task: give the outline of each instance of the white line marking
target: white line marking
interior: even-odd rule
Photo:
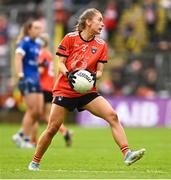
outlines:
[[[111,171],[113,170],[105,170],[107,171],[103,170],[102,171],[100,170],[72,170],[62,169],[54,170],[56,169],[52,170],[46,169],[41,169],[40,171],[44,172],[42,171],[49,172],[47,171],[52,172],[58,172],[69,173],[67,172],[74,173],[105,173],[109,174],[110,172],[110,174],[119,173],[128,173],[128,171],[124,170],[126,171],[122,170],[118,170],[114,171],[115,170]],[[146,170],[145,172],[143,171],[138,171],[138,173],[148,173],[152,174],[151,173],[161,174],[168,173],[160,170]]]
[[[124,170],[126,171],[122,170],[115,170],[117,171],[113,170],[77,170],[73,169],[75,170],[59,169],[41,169],[38,171],[43,172],[56,172],[71,173],[103,173],[110,174],[108,173],[112,174],[123,173],[121,174],[126,173],[128,173],[128,171]],[[143,173],[141,174],[147,173],[152,174],[150,173],[159,174],[164,174],[169,172],[165,172],[160,170],[154,170],[148,169],[145,171],[139,171],[137,170],[138,173]],[[15,171],[22,171],[19,169],[15,169]]]
[[[58,172],[64,172],[69,173],[67,172],[76,173],[117,173],[114,171],[107,171],[101,170],[103,171],[98,170],[100,171],[96,170],[97,171],[93,170],[68,170],[64,169],[52,170],[44,169],[39,171],[48,171],[53,172],[51,171]],[[118,171],[116,172],[124,173],[124,171]]]

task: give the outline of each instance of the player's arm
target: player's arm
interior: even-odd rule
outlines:
[[[104,67],[104,63],[98,62],[97,65],[96,78],[96,79],[100,79],[102,76]]]
[[[65,75],[67,74],[68,70],[66,67],[65,62],[66,64],[67,57],[61,56],[59,56],[58,66],[59,70],[59,72],[60,72]]]
[[[59,72],[60,72],[66,76],[68,80],[71,87],[72,89],[73,87],[73,83],[75,78],[76,78],[73,73],[69,72],[67,68],[66,67],[65,62],[66,64],[67,57],[61,56],[59,56],[58,66],[59,68]]]
[[[23,68],[23,55],[20,53],[15,53],[15,64],[17,77],[20,79],[24,77]]]

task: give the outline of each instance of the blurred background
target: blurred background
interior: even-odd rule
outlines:
[[[101,35],[104,40],[108,42],[109,48],[109,60],[106,65],[103,77],[98,83],[99,91],[108,99],[119,115],[119,117],[124,126],[133,127],[159,127],[157,126],[167,127],[171,126],[170,114],[171,106],[171,51],[171,0],[21,0],[0,0],[0,123],[4,122],[12,123],[21,122],[22,117],[25,107],[22,97],[16,85],[16,78],[14,64],[14,59],[15,41],[21,27],[26,20],[34,18],[38,19],[42,22],[43,30],[49,33],[51,41],[50,46],[51,51],[54,55],[55,69],[57,75],[57,59],[55,56],[55,51],[62,37],[67,33],[74,30],[74,27],[77,22],[79,15],[87,8],[96,8],[102,11],[104,18],[105,27]],[[86,112],[79,113],[75,112],[66,119],[66,123],[76,123],[85,126],[106,126],[104,122]]]

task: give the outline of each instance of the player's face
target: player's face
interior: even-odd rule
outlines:
[[[103,29],[104,26],[102,14],[100,13],[96,13],[96,14],[91,20],[90,27],[89,25],[91,32],[92,30],[92,33],[96,35],[96,34],[100,34],[102,29]]]
[[[42,30],[42,27],[40,22],[38,21],[34,21],[30,30],[29,31],[29,35],[33,38],[35,39],[36,38],[39,36]]]

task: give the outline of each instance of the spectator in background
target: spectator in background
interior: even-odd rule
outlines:
[[[142,6],[144,13],[144,17],[146,25],[148,29],[150,42],[154,42],[155,41],[156,31],[156,26],[158,17],[157,10],[157,4],[155,0],[145,0]]]
[[[92,1],[93,0],[73,0],[73,3],[76,4],[86,5]]]
[[[137,88],[136,95],[146,97],[152,97],[156,96],[157,86],[157,73],[155,69],[153,68],[147,68],[144,72],[143,76],[144,76],[142,81],[141,82],[140,86]]]
[[[114,0],[109,0],[107,3],[106,10],[105,8],[104,15],[104,21],[105,29],[107,32],[107,33],[108,39],[107,37],[108,42],[112,43],[113,35],[113,34],[117,27],[118,19],[119,16],[118,11],[117,2]]]
[[[7,62],[8,50],[9,50],[8,47],[8,25],[7,18],[4,14],[0,14],[0,66],[5,66]]]
[[[4,14],[0,14],[0,46],[7,45],[8,37],[7,20],[7,19],[5,15]]]
[[[68,23],[68,22],[70,15],[73,5],[71,0],[56,0],[55,3],[55,12],[54,16],[55,22],[63,25],[64,31],[63,33],[65,34],[67,33]]]
[[[116,52],[120,52],[123,53],[127,52],[135,54],[138,54],[142,52],[143,48],[147,46],[148,39],[147,36],[146,28],[144,20],[144,15],[141,7],[139,3],[133,3],[130,7],[130,8],[123,11],[122,16],[118,19],[120,19],[118,26],[118,30],[116,33],[114,40],[114,47]]]
[[[116,67],[112,69],[111,76],[114,89],[113,94],[113,95],[118,96],[122,95],[122,89],[124,84],[123,83],[123,67]]]
[[[9,38],[8,29],[8,20],[6,15],[0,13],[0,108],[5,106],[5,102],[8,97],[9,97],[10,93],[9,91],[8,93],[9,74],[10,70],[9,69],[9,48],[8,43]]]
[[[142,70],[143,66],[141,61],[139,59],[135,59],[131,61],[125,68],[123,76],[124,86],[122,90],[123,95],[134,95],[142,80]]]
[[[102,95],[107,96],[113,95],[114,89],[113,83],[112,82],[112,78],[109,72],[107,71],[108,72],[104,72],[103,77],[103,78],[100,82],[98,88],[99,86],[99,91]]]
[[[163,8],[165,13],[166,13],[165,19],[166,23],[165,32],[164,33],[166,37],[167,35],[167,39],[170,40],[171,40],[171,33],[170,35],[171,29],[171,1],[169,0],[160,0],[159,3],[159,5]]]

